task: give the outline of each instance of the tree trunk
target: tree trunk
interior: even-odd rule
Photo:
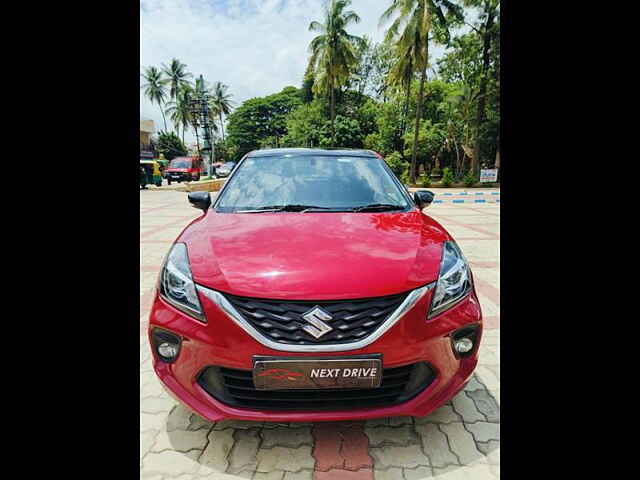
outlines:
[[[224,128],[222,116],[222,112],[219,112],[220,123],[221,127],[222,140],[224,143]]]
[[[434,169],[436,170],[440,170],[440,159],[441,153],[444,147],[442,145],[436,154],[435,159],[435,164]]]
[[[486,96],[487,84],[487,78],[489,63],[489,53],[491,45],[491,40],[490,31],[493,25],[494,19],[494,12],[490,12],[483,30],[483,60],[479,91],[477,115],[476,116],[476,135],[474,153],[471,159],[471,168],[474,175],[479,176],[480,152],[480,140],[481,142],[480,130],[485,117]]]
[[[404,160],[404,151],[406,147],[404,136],[405,135],[408,122],[408,114],[410,98],[411,88],[411,81],[409,81],[406,92],[405,101],[402,118],[401,133],[400,132],[401,140],[401,151],[402,157]]]
[[[415,184],[416,180],[416,170],[417,150],[419,134],[419,130],[424,90],[424,86],[426,78],[427,63],[425,60],[425,65],[421,73],[420,84],[417,101],[416,112],[416,117],[414,137],[412,157],[410,171],[410,183]]]
[[[456,151],[456,170],[460,169],[459,168],[460,160],[459,149],[456,141],[454,139],[454,144]]]
[[[332,142],[332,146],[335,147],[335,95],[335,91],[333,83],[333,78],[330,85],[331,91],[331,98],[330,102],[331,118]]]
[[[164,125],[164,129],[165,133],[167,131],[167,127],[165,115],[163,109],[162,110],[162,106],[159,102],[159,105],[163,119]]]

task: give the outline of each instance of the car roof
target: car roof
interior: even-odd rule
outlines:
[[[248,155],[248,157],[278,156],[287,154],[304,155],[313,155],[342,157],[345,156],[371,157],[376,158],[377,156],[373,151],[361,149],[326,149],[304,148],[278,148],[274,149],[264,149],[251,151]]]

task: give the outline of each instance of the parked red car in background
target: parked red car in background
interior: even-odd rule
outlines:
[[[208,192],[189,193],[190,203],[205,212],[181,232],[163,264],[149,321],[149,336],[155,372],[168,391],[188,408],[212,422],[227,418],[267,421],[334,421],[393,416],[424,416],[443,404],[463,388],[476,367],[482,331],[482,315],[470,268],[456,242],[439,223],[421,211],[433,201],[433,193],[419,190],[412,197],[377,153],[361,150],[274,149],[251,152],[240,161],[213,204]]]
[[[182,182],[183,181],[196,181],[200,179],[201,171],[203,166],[202,161],[199,157],[176,157],[170,161],[168,167],[165,171],[165,177],[170,185],[172,181]]]

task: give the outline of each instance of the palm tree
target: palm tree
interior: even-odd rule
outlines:
[[[357,64],[357,54],[356,47],[361,45],[365,42],[362,38],[348,34],[346,28],[350,23],[359,23],[360,17],[353,11],[343,11],[351,4],[351,0],[331,0],[325,11],[325,24],[313,20],[309,26],[309,31],[320,32],[309,44],[311,56],[309,62],[309,69],[314,72],[314,93],[329,93],[332,137],[332,143],[335,147],[335,90],[342,87],[348,80],[351,72]]]
[[[159,105],[162,115],[164,123],[165,131],[167,130],[166,119],[162,106],[165,101],[166,95],[166,86],[169,80],[162,77],[162,72],[155,67],[147,67],[141,75],[146,82],[140,87],[145,89],[144,93],[151,103],[156,103]]]
[[[162,64],[163,73],[168,77],[170,84],[170,88],[169,95],[172,100],[176,99],[181,89],[186,85],[190,85],[188,78],[192,77],[193,75],[185,70],[187,66],[174,57],[169,66]]]
[[[399,134],[402,141],[401,153],[405,151],[404,142],[404,136],[408,121],[408,116],[411,87],[412,81],[414,77],[415,68],[414,64],[415,56],[413,53],[413,45],[411,45],[408,50],[395,52],[395,60],[388,73],[386,83],[397,90],[405,93],[405,101],[402,113],[402,120],[399,129]],[[397,50],[401,46],[396,46]]]
[[[399,55],[411,55],[416,69],[420,74],[420,84],[417,102],[413,148],[410,172],[410,182],[415,184],[416,172],[417,147],[427,69],[429,65],[429,35],[431,31],[440,43],[449,43],[449,26],[454,22],[463,22],[462,8],[448,0],[393,0],[390,6],[382,15],[380,21],[381,25],[385,24],[397,15],[387,31],[386,37],[387,41],[395,41]]]
[[[218,113],[222,135],[222,139],[224,142],[224,134],[223,115],[230,115],[233,103],[231,99],[232,95],[227,92],[228,86],[218,81],[215,82],[211,91],[210,99],[210,108]]]
[[[168,106],[166,113],[170,115],[171,120],[176,127],[178,135],[180,127],[182,127],[182,140],[184,144],[184,137],[185,131],[191,124],[191,114],[190,103],[193,93],[193,87],[189,84],[183,84],[179,89],[176,95],[176,98],[167,104]]]

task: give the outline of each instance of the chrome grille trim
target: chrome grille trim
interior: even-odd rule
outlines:
[[[265,337],[248,322],[243,317],[227,299],[222,293],[196,284],[197,290],[217,305],[232,320],[258,342],[267,347],[275,350],[289,352],[334,352],[354,350],[360,349],[371,344],[379,338],[401,319],[428,291],[435,287],[436,281],[410,292],[402,303],[377,329],[364,339],[350,343],[315,345],[286,344],[277,342]]]

